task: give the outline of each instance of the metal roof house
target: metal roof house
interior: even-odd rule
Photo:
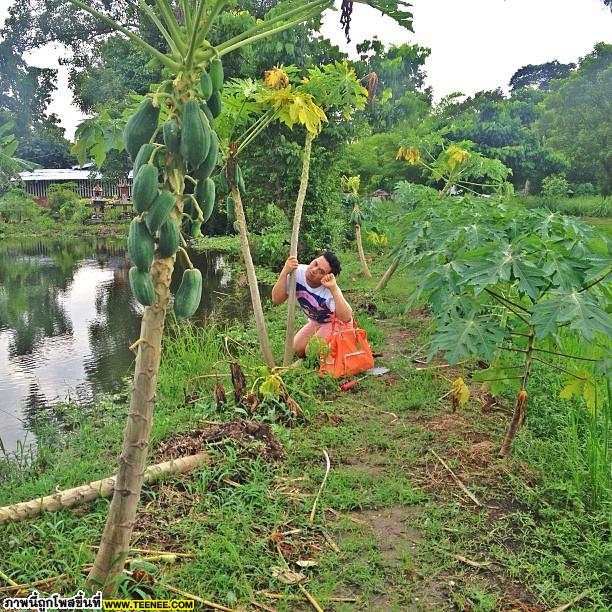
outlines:
[[[27,193],[34,195],[40,202],[47,198],[49,187],[55,184],[72,183],[76,184],[76,193],[82,198],[91,198],[97,193],[93,190],[97,185],[101,185],[103,189],[103,196],[120,198],[120,183],[115,180],[103,179],[100,173],[93,171],[93,164],[88,164],[84,167],[77,166],[70,169],[36,169],[30,172],[24,172],[18,173]],[[132,172],[130,171],[127,177],[128,196],[131,195]]]

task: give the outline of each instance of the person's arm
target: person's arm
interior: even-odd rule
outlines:
[[[324,276],[321,280],[321,284],[325,287],[329,289],[334,300],[336,317],[342,322],[347,323],[352,319],[352,309],[345,299],[337,285],[334,274],[331,273]]]
[[[298,265],[298,261],[296,257],[290,257],[286,261],[280,274],[272,290],[272,296],[271,294],[272,303],[276,305],[281,304],[288,299],[287,288],[287,278],[289,274],[297,269]]]

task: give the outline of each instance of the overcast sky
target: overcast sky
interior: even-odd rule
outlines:
[[[432,52],[425,65],[427,84],[431,86],[436,100],[449,93],[459,91],[468,95],[484,89],[506,88],[509,80],[517,69],[527,64],[537,64],[556,59],[564,63],[574,62],[591,51],[597,42],[612,43],[612,12],[599,0],[413,0],[414,34],[408,31],[370,7],[355,3],[351,27],[351,44],[347,45],[339,23],[340,11],[329,11],[324,20],[323,33],[343,50],[356,58],[356,44],[375,35],[385,43],[411,43],[431,48]],[[50,110],[58,114],[69,139],[84,115],[71,105],[71,94],[67,82],[67,69],[61,66],[58,85]],[[57,68],[62,49],[49,47],[30,54],[27,59],[31,65]],[[13,0],[0,0],[0,23],[4,22]]]

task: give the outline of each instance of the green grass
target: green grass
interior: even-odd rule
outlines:
[[[527,207],[543,207],[555,212],[570,215],[588,217],[608,218],[612,217],[612,197],[600,196],[595,195],[591,196],[576,196],[569,198],[534,196],[523,198]]]
[[[155,562],[156,585],[152,587],[123,582],[122,595],[138,596],[138,590],[155,598],[177,598],[164,583],[227,606],[248,605],[254,599],[283,610],[302,609],[291,599],[270,602],[256,592],[262,589],[295,597],[301,591],[274,578],[275,567],[283,566],[276,549],[277,540],[287,561],[312,560],[318,565],[302,569],[309,579],[306,586],[326,610],[501,610],[517,601],[549,607],[560,606],[587,590],[589,594],[571,608],[577,610],[610,610],[610,510],[592,497],[603,472],[595,472],[590,483],[588,456],[598,435],[581,400],[559,401],[560,376],[545,365],[535,367],[526,425],[516,438],[514,457],[508,462],[494,458],[506,425],[509,406],[484,414],[475,398],[453,416],[446,393],[455,374],[469,378],[469,366],[456,372],[415,370],[410,357],[427,342],[428,330],[423,320],[403,312],[410,283],[405,271],[398,271],[382,295],[372,289],[388,262],[377,256],[371,263],[375,279],[361,278],[355,252],[344,252],[339,284],[356,308],[357,320],[368,332],[373,349],[384,353],[379,363],[392,369],[390,377],[362,379],[354,392],[339,393],[337,381],[322,380],[307,365],[281,374],[289,393],[299,401],[307,419],[289,424],[280,405],[272,401],[263,407],[259,418],[268,422],[288,453],[285,462],[271,463],[239,444],[229,443],[211,448],[212,465],[144,489],[132,546],[189,552],[194,558],[167,564]],[[238,359],[251,386],[259,374],[258,346],[252,326],[198,328],[185,324],[168,330],[165,338],[152,440],[153,447],[174,434],[202,427],[202,420],[231,420],[241,415],[231,401],[218,413],[211,396],[216,374],[230,392],[228,360]],[[22,501],[114,473],[127,410],[127,392],[88,409],[65,405],[60,416],[72,429],[60,438],[53,427],[41,425],[39,454],[28,465],[0,464],[0,504]],[[83,509],[46,514],[34,520],[0,526],[1,570],[19,583],[66,573],[73,578],[65,593],[83,583],[77,569],[93,560],[91,545],[98,544],[109,501],[100,499]],[[278,359],[283,351],[286,306],[268,309],[266,317],[273,350]],[[430,451],[440,454],[484,505],[478,508],[468,501]],[[488,464],[471,466],[465,461],[475,441],[490,441],[493,453]],[[332,458],[332,468],[320,498],[314,524],[308,518],[325,472],[324,449]],[[360,604],[328,603],[325,597],[359,595]],[[458,558],[491,564],[478,570]],[[229,336],[234,358],[225,352],[224,338]],[[324,534],[340,547],[335,553]]]

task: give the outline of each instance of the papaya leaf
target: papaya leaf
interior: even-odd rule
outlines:
[[[456,363],[464,358],[479,356],[490,362],[497,346],[504,336],[504,331],[498,326],[492,326],[482,318],[473,316],[469,318],[457,318],[448,322],[440,327],[434,335],[430,347],[429,356],[430,360],[437,351],[443,351],[446,359],[452,364]]]
[[[510,366],[506,367],[492,367],[475,372],[471,375],[472,381],[484,383],[493,395],[499,395],[505,390],[509,388],[518,388],[520,382],[519,377],[522,370],[523,366]]]
[[[562,399],[570,399],[574,397],[578,398],[582,397],[584,400],[588,409],[592,412],[595,410],[597,397],[596,388],[596,384],[592,375],[590,372],[582,371],[576,374],[579,378],[574,377],[567,379],[564,387],[558,396]]]
[[[568,325],[570,330],[576,332],[586,341],[594,340],[598,332],[612,338],[612,323],[608,314],[595,298],[587,292],[578,292],[562,293],[558,291],[554,291],[548,294],[552,296],[542,300],[531,308],[532,316],[532,321],[535,327],[537,335],[543,338],[549,335],[557,336],[558,327]]]

